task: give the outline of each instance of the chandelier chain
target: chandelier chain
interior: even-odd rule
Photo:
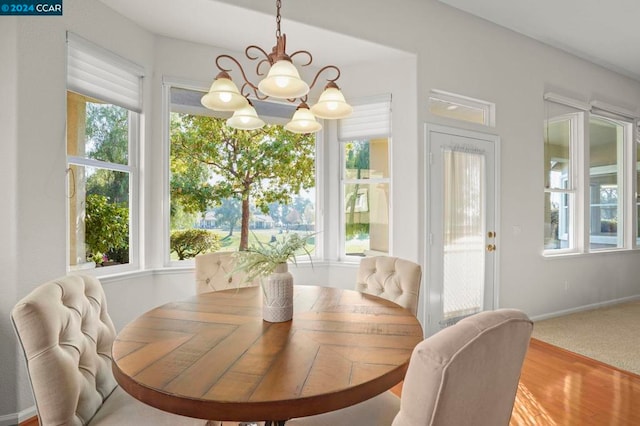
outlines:
[[[278,37],[278,39],[281,35],[281,30],[280,26],[281,20],[281,15],[280,11],[281,7],[281,0],[277,0],[276,3],[277,12],[276,17],[277,30],[276,31],[276,37]]]

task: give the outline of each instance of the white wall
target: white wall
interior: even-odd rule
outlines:
[[[16,203],[17,173],[17,127],[16,112],[18,103],[16,82],[18,69],[17,63],[11,61],[5,66],[0,67],[0,158],[2,162],[0,169],[0,199],[6,207],[0,209],[0,270],[2,274],[0,278],[0,339],[3,343],[0,347],[0,402],[0,415],[13,411],[17,404],[17,396],[14,384],[17,380],[17,353],[15,344],[6,344],[15,341],[14,335],[9,319],[9,312],[16,299],[17,263],[17,214]],[[0,58],[15,58],[17,54],[17,18],[5,17],[0,28]]]
[[[425,109],[429,90],[435,88],[496,102],[498,123],[493,131],[502,139],[501,222],[499,246],[501,306],[518,307],[535,316],[640,294],[639,251],[549,259],[542,258],[543,224],[543,165],[542,124],[544,117],[542,95],[548,88],[587,100],[596,98],[633,109],[640,105],[639,83],[431,0],[363,1],[326,0],[322,2],[287,2],[284,11],[288,18],[392,46],[412,53],[399,63],[359,64],[344,69],[341,84],[348,96],[374,95],[383,91],[393,92],[393,251],[398,255],[418,260],[422,259],[423,207],[423,122],[459,125],[430,115]],[[160,116],[160,80],[163,74],[209,82],[215,74],[213,60],[216,49],[153,36],[94,0],[65,0],[63,17],[0,17],[0,115],[2,202],[0,209],[0,263],[1,268],[0,336],[3,340],[0,369],[0,420],[32,405],[24,368],[15,355],[18,348],[8,320],[10,306],[38,284],[65,273],[65,144],[65,29],[71,30],[145,67],[145,156],[141,175],[146,179],[143,196],[146,252],[142,262],[148,268],[161,268],[162,194],[162,166]],[[147,272],[105,281],[105,290],[118,328],[149,307],[193,293],[183,284],[193,278],[190,271]],[[354,266],[321,264],[315,269],[293,270],[301,284],[324,282],[349,288],[355,276]],[[272,13],[272,3],[247,0],[223,0]],[[336,194],[327,193],[324,199],[335,200]],[[460,127],[479,130],[471,124]]]
[[[2,338],[0,372],[0,423],[14,422],[16,413],[33,405],[29,384],[21,354],[9,321],[9,311],[16,301],[39,284],[65,274],[66,254],[65,186],[66,150],[65,146],[66,52],[66,30],[70,30],[145,67],[151,74],[154,37],[95,0],[65,0],[63,17],[0,17],[0,48],[2,59],[0,67],[0,129],[2,140],[0,144],[0,157],[3,163],[0,168],[2,204],[0,208],[0,264],[3,272],[0,276],[0,287],[3,296],[0,302],[0,338]],[[147,104],[151,105],[151,96],[146,95]],[[147,95],[150,89],[150,82],[145,85]]]

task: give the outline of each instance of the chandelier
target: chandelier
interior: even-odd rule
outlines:
[[[259,100],[275,98],[298,104],[297,108],[290,121],[285,125],[285,129],[295,133],[310,133],[318,131],[323,127],[315,118],[332,119],[344,118],[352,114],[352,108],[346,101],[336,82],[340,76],[340,69],[333,65],[326,65],[318,71],[310,84],[301,79],[300,75],[293,62],[293,58],[299,54],[306,57],[301,67],[310,65],[313,59],[311,53],[305,50],[296,51],[290,55],[286,53],[286,35],[281,33],[280,23],[281,19],[281,0],[276,0],[276,44],[270,53],[255,45],[246,46],[245,55],[250,61],[258,61],[255,70],[257,77],[265,76],[264,69],[265,64],[269,64],[268,74],[256,85],[249,80],[241,64],[234,57],[224,54],[218,56],[215,61],[219,72],[212,84],[208,93],[200,99],[203,106],[216,111],[234,111],[233,116],[227,120],[227,125],[236,129],[253,130],[264,126],[265,122],[259,118],[253,105],[248,97],[252,95]],[[316,104],[310,107],[307,103],[308,93],[316,84],[321,74],[326,72],[335,77],[326,79],[327,83]],[[237,66],[244,81],[240,90],[232,80],[230,75],[231,69],[221,65],[224,60],[229,61]]]

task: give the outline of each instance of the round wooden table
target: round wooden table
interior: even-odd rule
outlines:
[[[117,336],[113,345],[113,373],[121,387],[140,401],[166,411],[197,418],[227,421],[280,421],[327,412],[356,404],[389,389],[403,380],[413,348],[423,339],[422,326],[409,311],[385,299],[355,291],[315,286],[294,286],[294,319],[283,323],[270,323],[262,320],[262,293],[260,287],[248,287],[202,294],[180,302],[172,302],[147,312],[126,326]]]

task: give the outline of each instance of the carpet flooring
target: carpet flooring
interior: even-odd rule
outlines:
[[[576,313],[535,322],[532,337],[613,366],[620,369],[640,375],[640,301],[634,301]]]

